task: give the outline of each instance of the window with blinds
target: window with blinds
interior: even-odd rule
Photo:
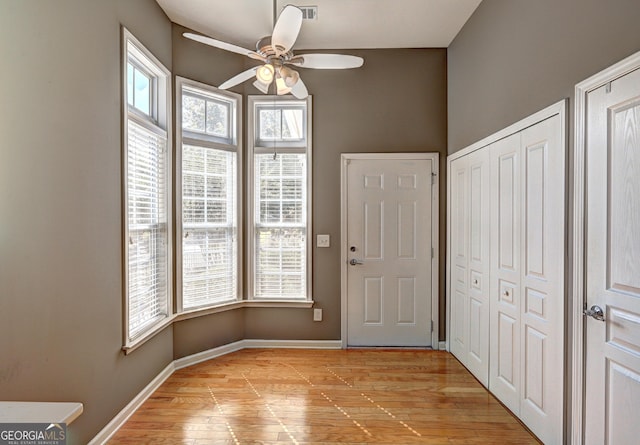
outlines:
[[[183,311],[201,309],[236,300],[239,295],[238,263],[239,259],[238,248],[239,243],[238,218],[238,128],[236,116],[239,99],[232,93],[222,93],[214,88],[184,79],[178,78],[177,84],[181,98],[180,140],[181,144],[181,230],[182,234],[181,257],[181,307]]]
[[[124,30],[124,39],[127,59],[123,62],[126,80],[125,121],[125,176],[124,180],[125,198],[124,209],[126,213],[124,247],[126,259],[126,333],[125,346],[129,346],[163,320],[171,315],[171,284],[170,202],[169,187],[171,175],[167,115],[169,115],[168,84],[169,73],[131,34]]]
[[[299,298],[306,299],[306,177],[306,153],[284,153],[279,154],[255,154],[255,204],[255,298]]]
[[[310,202],[308,198],[310,194],[310,148],[308,133],[308,105],[310,98],[306,100],[262,99],[250,98],[254,120],[253,124],[254,138],[251,152],[253,157],[252,174],[253,188],[252,192],[253,208],[252,241],[253,267],[252,285],[254,299],[287,300],[310,300],[309,271],[310,260],[308,251]]]

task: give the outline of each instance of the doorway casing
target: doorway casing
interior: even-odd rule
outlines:
[[[439,153],[431,153],[417,152],[415,153],[342,153],[341,158],[341,240],[340,245],[341,253],[340,257],[341,265],[341,336],[342,348],[347,348],[348,344],[347,333],[347,285],[348,263],[347,253],[348,249],[347,228],[347,183],[348,165],[351,160],[432,160],[434,180],[432,187],[432,209],[431,233],[433,253],[433,258],[431,270],[425,272],[431,274],[432,287],[431,292],[432,326],[431,333],[431,344],[433,349],[439,349],[439,295],[438,291],[439,287],[439,224]]]
[[[572,445],[579,445],[583,444],[584,424],[584,409],[585,337],[583,308],[586,301],[585,290],[585,256],[586,236],[585,229],[586,181],[585,170],[586,164],[587,96],[590,92],[603,86],[627,74],[640,68],[640,51],[575,85],[574,95],[575,99],[574,118],[573,177],[573,195],[572,280],[571,285],[572,311],[571,344],[572,348],[571,365],[571,396],[570,421],[571,429],[570,433]]]

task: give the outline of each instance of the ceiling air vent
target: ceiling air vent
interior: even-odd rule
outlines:
[[[317,20],[318,8],[317,6],[298,6],[299,9],[301,9],[303,16],[303,20]]]

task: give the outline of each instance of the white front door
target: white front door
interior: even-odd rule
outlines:
[[[591,309],[590,316],[586,317],[585,420],[585,444],[631,444],[640,441],[640,423],[638,415],[640,411],[640,70],[636,70],[588,94],[587,105],[586,190],[587,194],[586,209],[586,307]]]
[[[346,167],[346,213],[347,235],[346,249],[347,313],[347,345],[352,346],[431,346],[432,291],[432,221],[437,215],[437,207],[433,209],[432,176],[438,158],[433,159],[350,159]]]

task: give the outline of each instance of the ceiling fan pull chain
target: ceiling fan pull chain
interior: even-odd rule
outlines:
[[[277,137],[274,137],[273,144],[273,160],[276,161],[277,159],[277,152],[276,148],[277,144]],[[274,117],[275,117],[277,109],[276,100],[277,102],[277,89],[275,93],[274,91],[273,108]],[[280,120],[280,130],[282,133],[282,117]],[[274,0],[274,5],[275,5],[275,1]],[[274,12],[275,10],[275,6],[274,7]]]

